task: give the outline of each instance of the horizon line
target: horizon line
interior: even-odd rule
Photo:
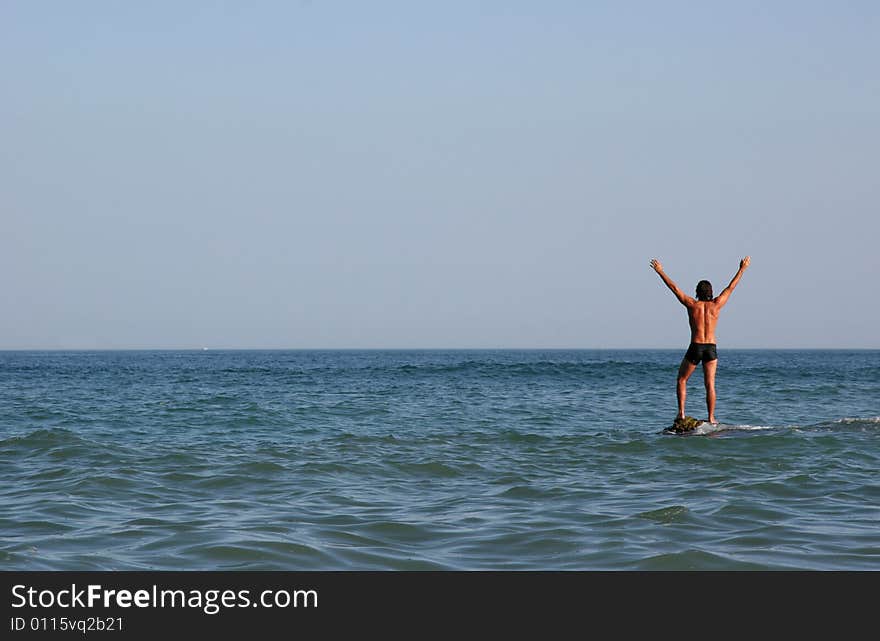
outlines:
[[[522,347],[506,346],[484,347],[329,347],[212,347],[201,347],[0,347],[0,352],[200,352],[217,351],[222,352],[238,351],[242,352],[271,351],[637,351],[641,350],[664,351],[684,351],[686,347],[655,346],[621,347]],[[766,350],[787,351],[879,351],[880,347],[849,346],[839,347],[820,346],[758,347],[742,346],[738,347],[724,347],[722,351],[762,351]]]

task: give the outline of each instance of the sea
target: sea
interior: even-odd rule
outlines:
[[[721,350],[717,376],[717,429],[684,436],[664,434],[676,415],[675,377],[684,350],[380,350],[0,351],[0,570],[401,570],[880,570],[880,350]],[[689,384],[687,414],[707,417],[700,367]]]

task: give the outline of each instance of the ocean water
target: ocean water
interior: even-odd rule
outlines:
[[[717,419],[731,428],[704,435],[661,435],[675,416],[675,375],[683,350],[309,351],[0,352],[0,568],[7,570],[621,570],[880,570],[880,351],[752,351],[720,349]],[[688,414],[706,417],[700,369],[689,386]]]

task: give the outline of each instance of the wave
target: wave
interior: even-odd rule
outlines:
[[[876,417],[862,418],[844,418],[836,420],[834,423],[838,423],[850,425],[853,424],[864,424],[875,425],[880,424],[880,416]]]
[[[807,429],[818,429],[831,430],[843,428],[849,430],[861,430],[876,429],[880,428],[880,416],[876,417],[846,417],[834,420],[821,422],[804,427]]]
[[[50,447],[56,447],[60,445],[69,445],[84,444],[88,442],[72,431],[64,428],[56,428],[52,429],[42,428],[25,435],[11,436],[0,440],[0,448],[11,447],[21,447],[39,449]]]
[[[756,425],[745,424],[739,425],[719,424],[714,425],[708,424],[703,424],[695,429],[695,433],[702,434],[707,434],[722,431],[744,431],[748,432],[759,431],[778,430],[780,426]]]
[[[733,431],[746,432],[779,431],[787,430],[806,431],[830,431],[843,429],[850,430],[858,430],[862,431],[880,428],[880,417],[847,417],[808,424],[772,425],[730,424],[719,423],[714,425],[706,423],[701,424],[691,432],[685,434],[706,435],[722,432],[729,432]]]
[[[637,365],[644,368],[653,364],[639,361],[615,360],[587,361],[580,362],[570,361],[552,361],[546,360],[532,361],[496,362],[470,359],[456,362],[444,363],[405,364],[376,366],[372,365],[355,369],[359,371],[367,371],[408,374],[438,375],[456,373],[530,375],[599,374],[617,371],[624,369],[628,370]],[[338,371],[337,367],[332,371]]]

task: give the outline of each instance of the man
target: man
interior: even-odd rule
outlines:
[[[750,263],[750,256],[742,259],[738,270],[729,285],[714,299],[710,281],[703,280],[698,283],[696,289],[696,299],[684,294],[679,288],[664,272],[661,264],[656,258],[649,263],[677,298],[687,309],[691,335],[690,345],[679,367],[677,382],[678,419],[684,419],[688,379],[702,361],[709,423],[717,424],[714,413],[716,400],[715,381],[717,362],[715,331],[720,310],[726,303]]]

